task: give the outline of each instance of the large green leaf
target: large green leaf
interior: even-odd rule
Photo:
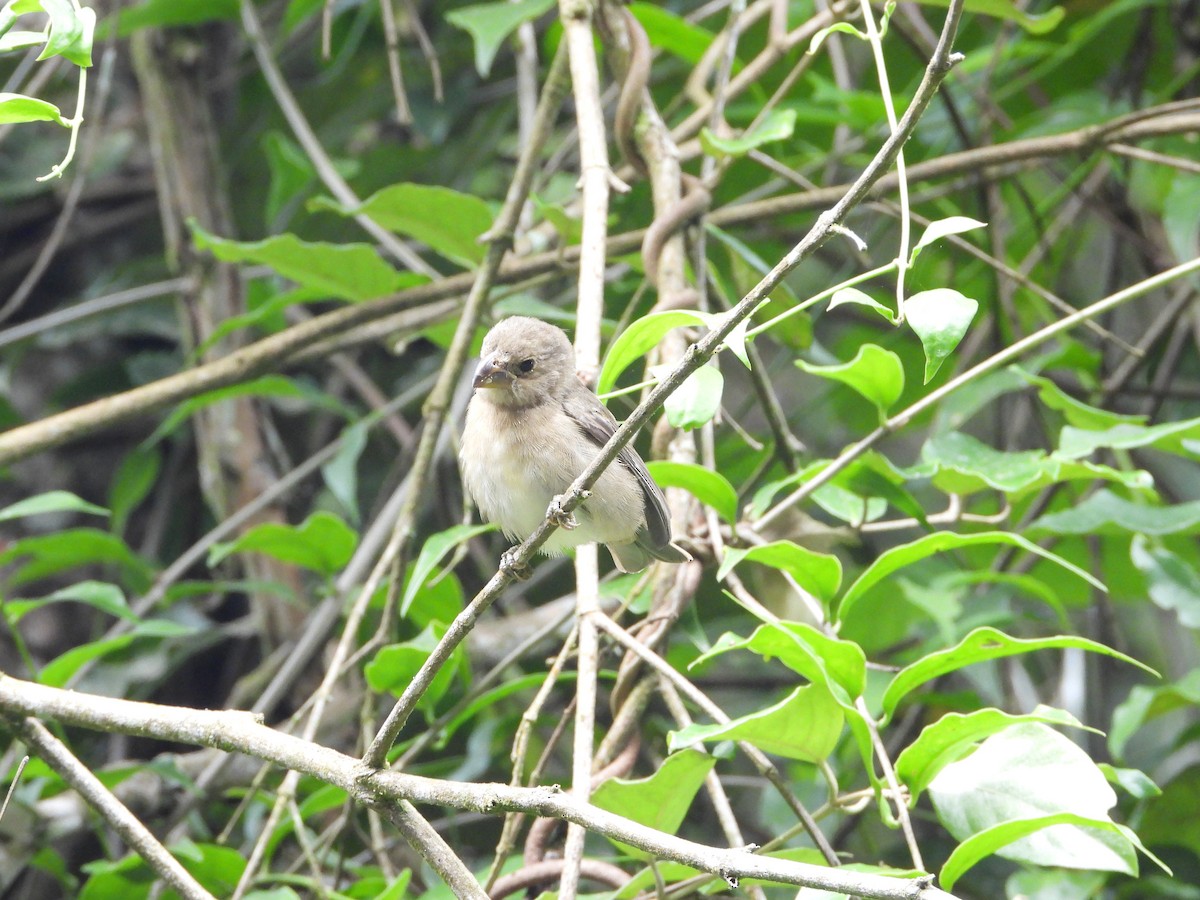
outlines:
[[[152,576],[152,568],[132,551],[124,541],[108,532],[90,528],[77,528],[24,538],[9,544],[0,555],[0,564],[17,563],[16,569],[7,576],[7,587],[16,588],[81,566],[92,565],[113,565],[129,588],[140,591],[148,587]]]
[[[728,740],[745,741],[765,752],[789,759],[818,762],[827,758],[835,749],[844,724],[843,710],[824,686],[810,685],[797,688],[779,702],[739,717],[723,724],[694,724],[670,734],[667,746],[673,750],[697,742]]]
[[[791,575],[802,588],[808,591],[826,604],[831,601],[841,583],[842,565],[836,556],[815,552],[790,541],[782,540],[745,549],[732,547],[726,548],[726,553],[717,575],[718,580],[722,579],[736,566],[745,561],[756,562]]]
[[[937,554],[969,547],[993,544],[1009,545],[1037,555],[1056,563],[1099,589],[1104,590],[1104,585],[1087,572],[1020,536],[1004,532],[988,532],[973,534],[961,534],[950,532],[937,532],[885,552],[870,565],[846,591],[837,607],[836,615],[839,620],[845,620],[852,609],[870,589],[896,571]]]
[[[986,739],[975,753],[944,768],[928,787],[941,823],[961,842],[973,838],[942,874],[953,881],[974,862],[992,853],[1031,864],[1111,871],[1137,874],[1135,847],[1124,833],[1112,830],[1108,813],[1117,797],[1096,765],[1079,746],[1041,723],[1016,724]],[[1063,814],[1076,816],[1083,821],[1029,822]],[[1091,827],[1093,822],[1108,823],[1100,831]]]
[[[1158,675],[1154,670],[1135,659],[1097,642],[1082,637],[1067,635],[1028,639],[1013,638],[991,627],[982,627],[974,630],[953,647],[931,653],[903,669],[895,675],[885,690],[881,703],[884,717],[890,718],[902,700],[914,689],[936,678],[975,663],[1018,655],[1045,649],[1075,648],[1105,655],[1124,661],[1153,675]]]
[[[1149,474],[1141,470],[1119,470],[1098,464],[1064,458],[1038,450],[1001,452],[962,432],[952,431],[936,435],[922,447],[923,474],[931,475],[936,486],[948,493],[966,494],[984,490],[998,490],[1017,497],[1052,484],[1073,480],[1104,480],[1118,482],[1134,488],[1148,488],[1154,483]]]
[[[807,624],[792,622],[760,625],[748,639],[731,633],[723,634],[711,649],[692,662],[693,667],[702,665],[715,657],[734,650],[747,650],[767,659],[778,658],[784,665],[807,678],[811,683],[823,685],[846,710],[854,712],[854,702],[866,688],[866,658],[859,644],[831,637]]]
[[[635,321],[614,340],[607,353],[597,382],[597,392],[601,394],[611,391],[622,372],[630,365],[658,344],[665,335],[675,328],[687,326],[708,326],[710,319],[705,313],[682,310],[676,310],[650,314]]]
[[[662,487],[679,487],[685,489],[703,503],[711,507],[729,524],[736,524],[738,517],[738,500],[737,493],[727,479],[718,472],[696,464],[664,460],[648,461],[647,466],[654,480]]]
[[[667,834],[676,834],[697,794],[716,761],[714,757],[695,749],[684,749],[669,756],[659,765],[653,775],[638,780],[610,779],[602,783],[592,794],[591,801],[595,805]],[[652,854],[618,843],[622,851],[640,859],[651,859]]]
[[[253,262],[269,266],[281,275],[301,285],[322,290],[329,296],[350,301],[360,301],[381,297],[426,280],[423,276],[398,271],[386,262],[372,246],[360,243],[344,244],[305,241],[289,233],[254,242],[233,241],[210,234],[193,222],[191,226],[196,247],[213,253],[217,258],[227,262]]]
[[[209,565],[213,567],[232,553],[255,552],[265,554],[286,563],[301,566],[326,576],[331,576],[342,568],[349,560],[357,544],[358,535],[338,517],[330,512],[314,512],[299,526],[274,523],[265,523],[255,526],[233,542],[214,545],[209,556]]]
[[[874,344],[863,344],[854,358],[847,363],[823,366],[797,360],[796,365],[807,373],[846,384],[868,400],[876,407],[880,421],[884,421],[887,412],[903,392],[905,383],[903,365],[897,355]]]
[[[699,428],[713,419],[720,407],[723,391],[724,379],[719,368],[714,365],[705,365],[693,372],[664,402],[664,412],[668,421],[673,427],[685,430]]]
[[[1063,710],[1040,706],[1033,714],[1017,715],[991,708],[982,709],[966,714],[948,713],[924,728],[915,740],[901,752],[895,763],[896,774],[908,788],[910,806],[915,806],[922,792],[943,768],[964,756],[981,741],[1015,724],[1035,722],[1051,725],[1082,726],[1074,716]]]
[[[1027,531],[1033,535],[1048,534],[1071,535],[1083,534],[1110,535],[1133,533],[1157,536],[1175,534],[1193,534],[1200,530],[1200,500],[1169,506],[1133,502],[1120,497],[1107,490],[1101,490],[1091,495],[1074,507],[1043,515],[1028,526]]]
[[[63,588],[46,597],[32,600],[11,600],[3,603],[3,614],[11,626],[27,613],[53,603],[68,601],[81,602],[111,616],[136,622],[137,618],[129,607],[123,591],[117,585],[96,581],[84,581],[69,587]]]
[[[364,674],[371,689],[379,694],[385,692],[400,694],[413,679],[446,631],[446,625],[434,621],[412,640],[382,647],[364,667]],[[452,684],[457,673],[466,663],[465,650],[462,645],[454,650],[446,664],[439,670],[418,703],[418,707],[428,713],[433,710]]]
[[[329,210],[348,216],[363,213],[386,229],[419,240],[449,260],[470,268],[482,261],[487,249],[478,239],[492,226],[493,216],[487,204],[480,198],[441,186],[401,183],[383,188],[373,194],[358,207],[352,210],[326,197],[315,198],[311,204],[312,208]]]
[[[1149,447],[1172,453],[1194,457],[1200,440],[1200,417],[1148,426],[1124,423],[1102,430],[1083,429],[1070,426],[1064,427],[1061,432],[1058,451],[1061,455],[1072,458],[1087,456],[1100,448],[1121,450]]]

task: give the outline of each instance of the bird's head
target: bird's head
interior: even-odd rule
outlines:
[[[576,379],[573,349],[565,333],[559,328],[529,317],[510,317],[496,324],[483,339],[480,362],[475,371],[473,384],[479,396],[496,405],[512,408],[532,407],[558,397],[571,386],[570,379]]]

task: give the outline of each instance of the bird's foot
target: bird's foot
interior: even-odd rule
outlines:
[[[504,552],[501,556],[499,564],[501,571],[519,581],[526,581],[531,577],[532,569],[527,563],[519,562],[517,558],[518,547],[513,547]]]
[[[556,495],[552,500],[547,511],[547,517],[553,524],[562,529],[570,531],[578,527],[578,522],[573,513],[568,512],[563,509],[563,495]],[[584,492],[581,498],[585,499],[589,496],[589,492]]]

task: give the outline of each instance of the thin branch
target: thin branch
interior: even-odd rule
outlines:
[[[87,802],[124,841],[137,852],[152,870],[188,900],[215,900],[154,836],[64,744],[33,716],[43,714],[29,709],[23,715],[29,718],[10,718],[7,723],[35,753],[39,756],[69,785],[84,798]]]

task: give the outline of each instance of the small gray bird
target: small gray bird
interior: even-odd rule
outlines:
[[[496,523],[510,539],[524,540],[536,529],[559,498],[594,459],[618,426],[614,417],[577,375],[573,349],[563,330],[531,317],[510,317],[493,326],[483,341],[481,359],[474,376],[474,393],[468,405],[460,455],[464,483],[484,519]],[[559,518],[560,526],[540,549],[553,556],[584,543],[605,543],[621,571],[634,572],[644,569],[652,558],[677,564],[692,558],[672,542],[664,496],[633,447],[629,444],[602,474],[575,516]]]

